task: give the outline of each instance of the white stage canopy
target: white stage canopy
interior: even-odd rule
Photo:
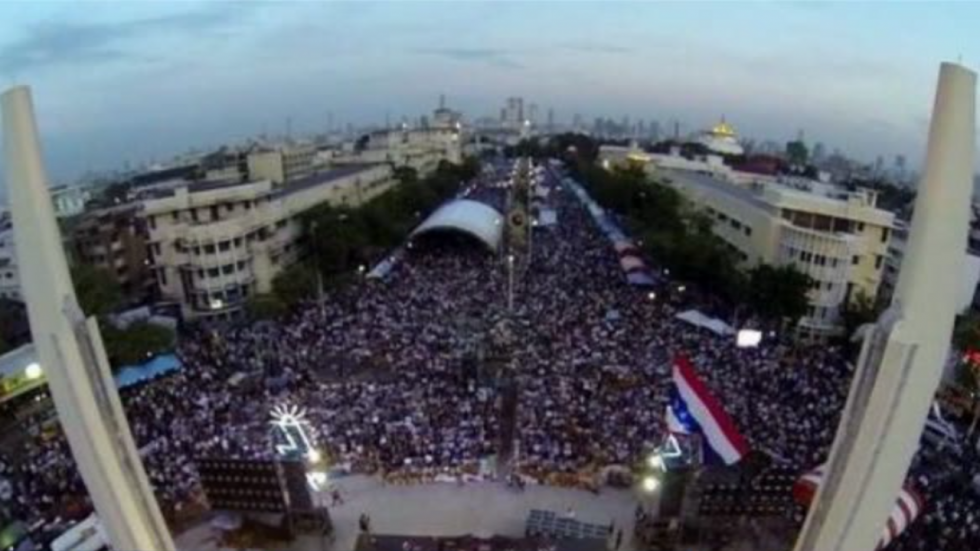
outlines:
[[[446,230],[452,230],[462,232],[477,238],[491,249],[495,250],[499,247],[503,232],[503,216],[495,209],[481,202],[464,199],[459,199],[445,204],[438,209],[413,231],[412,237],[433,231]]]

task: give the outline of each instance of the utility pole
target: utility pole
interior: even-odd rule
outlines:
[[[98,324],[94,317],[85,318],[78,305],[47,185],[49,181],[42,160],[30,88],[18,85],[0,95],[3,123],[4,166],[23,286],[32,335],[63,431],[99,519],[113,549],[131,551],[171,551],[174,544],[151,489],[122,407],[120,398],[110,371]]]

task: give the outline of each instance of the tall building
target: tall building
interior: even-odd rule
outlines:
[[[549,108],[547,112],[547,132],[553,132],[556,130],[555,123],[555,116],[553,108]]]
[[[650,123],[650,136],[652,140],[656,142],[662,140],[661,131],[661,127],[659,121],[655,120]]]
[[[382,193],[394,184],[389,164],[347,166],[278,187],[268,180],[240,183],[195,182],[178,188],[154,192],[141,199],[141,214],[148,228],[150,264],[155,275],[157,291],[161,299],[178,303],[185,318],[226,319],[238,315],[249,296],[271,292],[273,278],[302,254],[302,229],[299,217],[305,211],[321,203],[356,206]]]
[[[73,226],[69,240],[69,244],[77,261],[100,268],[122,291],[126,302],[133,305],[146,303],[153,298],[154,280],[147,256],[147,231],[134,203],[88,211],[79,222]]]
[[[813,147],[810,158],[813,163],[819,163],[825,160],[827,154],[825,145],[821,142],[816,142]]]
[[[520,129],[524,124],[525,119],[524,100],[520,97],[508,97],[503,112],[502,121],[503,125],[511,129]]]
[[[432,122],[432,127],[443,129],[454,129],[458,130],[461,125],[462,118],[462,114],[447,107],[446,104],[445,96],[441,94],[438,108],[433,111]],[[423,123],[421,127],[425,128],[430,125]]]
[[[764,178],[749,174],[729,172],[731,178],[741,178],[741,183],[727,181],[691,170],[662,170],[674,186],[713,219],[713,232],[735,250],[746,266],[762,263],[777,265],[791,264],[814,280],[809,295],[810,305],[798,328],[801,335],[820,339],[840,333],[842,307],[860,293],[875,298],[881,281],[894,215],[876,207],[876,195],[869,191],[850,192],[806,179]]]
[[[91,197],[90,190],[81,187],[57,186],[50,189],[51,196],[55,211],[56,216],[60,218],[74,216],[83,212],[88,201]]]
[[[313,158],[316,152],[315,146],[310,143],[297,144],[290,143],[279,146],[260,150],[249,153],[247,161],[249,180],[268,180],[277,185],[306,178],[313,173]]]
[[[12,221],[6,214],[0,220],[0,299],[22,300],[20,276],[15,245]]]
[[[572,120],[572,129],[575,131],[580,131],[584,129],[583,124],[583,116],[579,113],[575,113]]]

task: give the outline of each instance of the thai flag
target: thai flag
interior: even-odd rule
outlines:
[[[673,382],[666,417],[668,428],[671,432],[686,434],[699,434],[703,436],[705,457],[708,462],[719,462],[729,465],[737,463],[748,453],[749,449],[747,442],[737,429],[733,421],[697,374],[688,359],[683,356],[677,356],[673,366]]]

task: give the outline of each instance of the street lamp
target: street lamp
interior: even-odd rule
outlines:
[[[654,492],[659,488],[660,484],[660,480],[652,475],[648,475],[642,479],[641,483],[641,487],[645,492],[650,493]]]
[[[512,253],[507,256],[508,270],[508,310],[513,312],[514,300],[514,267],[515,257]]]

